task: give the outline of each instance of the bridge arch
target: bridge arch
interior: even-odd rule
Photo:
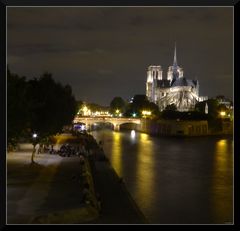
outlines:
[[[77,123],[81,123],[86,124],[86,128],[89,129],[90,129],[91,125],[95,123],[108,123],[113,124],[113,127],[115,131],[119,131],[121,125],[126,124],[127,124],[131,123],[140,125],[141,123],[141,119],[137,118],[130,118],[116,117],[118,118],[112,117],[81,117],[79,116],[75,118],[73,122],[74,124]]]

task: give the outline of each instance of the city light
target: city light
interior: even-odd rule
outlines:
[[[117,114],[120,112],[118,108],[116,111]]]
[[[133,113],[132,116],[135,117],[136,117],[136,113]]]
[[[148,111],[144,110],[143,109],[142,114],[145,119],[146,116],[150,116],[151,115],[151,111]]]
[[[88,110],[87,106],[84,106],[82,110],[84,111],[82,112],[87,112]]]
[[[37,134],[35,132],[32,137],[35,138],[37,138]]]
[[[220,114],[221,116],[225,116],[226,114],[226,112],[225,111],[221,111]]]
[[[144,111],[146,110],[142,111],[142,114],[145,115],[151,115],[151,111]]]
[[[135,138],[136,135],[135,130],[131,130],[131,138]]]
[[[83,111],[83,116],[87,116],[91,115],[91,111],[86,105],[84,106],[83,106],[81,110]]]

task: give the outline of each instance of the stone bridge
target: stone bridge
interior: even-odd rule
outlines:
[[[85,124],[87,129],[89,129],[92,124],[97,123],[109,123],[113,124],[114,128],[115,131],[119,131],[120,127],[120,125],[128,123],[141,124],[141,119],[137,118],[133,118],[115,117],[91,117],[83,116],[85,117],[76,116],[73,122],[74,124],[79,123],[83,123]]]

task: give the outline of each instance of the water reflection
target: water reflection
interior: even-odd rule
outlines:
[[[227,140],[225,139],[221,139],[223,140],[219,140],[216,144],[215,161],[215,166],[214,170],[219,174],[219,173],[223,172],[223,173],[227,171],[227,165],[229,153],[227,152],[228,146]]]
[[[113,132],[112,148],[112,152],[111,159],[112,165],[119,176],[122,176],[122,138],[120,133],[118,132]]]
[[[222,139],[216,142],[216,147],[214,157],[213,169],[212,196],[212,212],[215,216],[215,220],[220,222],[232,222],[233,208],[233,199],[232,194],[233,194],[232,161],[232,146],[233,142],[230,140]]]
[[[99,140],[104,140],[104,150],[114,168],[119,176],[123,177],[125,183],[134,200],[151,223],[170,224],[192,223],[196,224],[221,223],[232,221],[232,209],[233,203],[232,192],[233,184],[232,159],[233,155],[232,139],[218,139],[211,137],[185,138],[187,139],[151,137],[147,134],[129,131],[125,132],[99,131],[93,135]]]
[[[134,139],[135,139],[136,135],[136,134],[135,130],[131,130],[131,138]]]
[[[154,159],[153,145],[152,141],[149,140],[149,135],[141,133],[140,133],[138,138],[139,140],[138,145],[138,149],[139,151],[137,155],[136,164],[136,176],[137,191],[135,195],[141,200],[142,200],[141,206],[146,208],[152,205],[153,201],[155,189],[154,191],[155,184],[154,186]]]

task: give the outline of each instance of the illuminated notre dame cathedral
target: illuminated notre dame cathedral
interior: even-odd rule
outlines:
[[[207,97],[199,96],[199,84],[198,80],[194,80],[186,79],[183,74],[183,69],[177,65],[176,46],[175,44],[174,58],[173,65],[168,67],[167,78],[163,78],[162,72],[162,66],[149,66],[147,71],[146,94],[150,101],[156,103],[159,107],[160,111],[164,110],[167,105],[175,104],[178,111],[188,111],[194,109],[196,103],[202,101],[207,100]]]

